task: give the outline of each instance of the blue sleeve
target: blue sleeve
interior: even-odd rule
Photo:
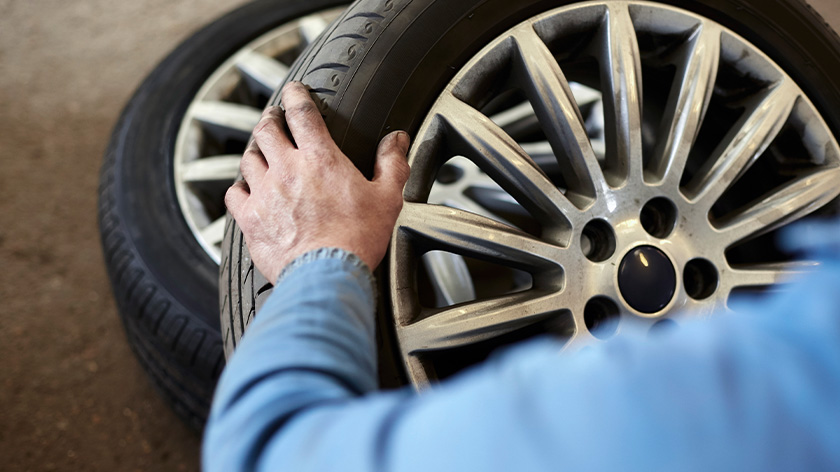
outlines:
[[[822,269],[795,283],[791,289],[752,305],[747,312],[694,322],[655,337],[624,335],[575,354],[560,354],[558,341],[542,338],[513,348],[420,396],[407,389],[394,392],[375,392],[374,294],[369,272],[350,254],[325,250],[287,272],[248,331],[220,380],[205,438],[202,461],[207,470],[379,471],[552,470],[840,470],[840,250],[824,252]],[[791,248],[804,239],[792,238]]]

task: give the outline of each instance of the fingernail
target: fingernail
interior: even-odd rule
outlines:
[[[403,131],[397,131],[395,137],[396,143],[400,150],[405,154],[407,153],[409,148],[410,142],[410,138],[407,132]]]

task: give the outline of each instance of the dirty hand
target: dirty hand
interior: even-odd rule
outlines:
[[[334,143],[318,110],[304,85],[294,81],[283,88],[281,97],[285,113],[278,107],[267,108],[253,134],[254,140],[244,154],[240,167],[244,180],[236,182],[226,193],[225,202],[228,209],[241,228],[254,264],[271,282],[275,282],[283,268],[301,254],[324,247],[337,247],[356,254],[373,271],[384,256],[391,233],[403,203],[402,191],[409,174],[409,167],[405,159],[410,139],[404,131],[394,132],[384,137],[378,147],[373,181],[368,181]],[[293,136],[294,145],[284,131],[284,120]]]

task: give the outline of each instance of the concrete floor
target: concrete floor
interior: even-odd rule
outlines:
[[[196,0],[185,2],[158,0],[0,1],[0,213],[2,220],[0,227],[0,406],[0,469],[8,471],[41,470],[162,471],[198,470],[199,437],[180,422],[154,391],[126,344],[105,273],[96,223],[97,175],[106,143],[117,115],[135,88],[167,52],[201,26],[245,1],[239,0]]]
[[[0,227],[0,406],[0,454],[3,470],[137,471],[198,470],[199,438],[176,418],[154,391],[125,343],[104,269],[96,223],[96,191],[100,161],[111,128],[121,108],[140,81],[169,50],[201,26],[244,0],[196,0],[185,2],[158,0],[0,1],[0,213],[2,220]],[[818,9],[840,30],[840,1],[814,0]]]

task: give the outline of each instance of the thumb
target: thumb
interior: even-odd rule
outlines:
[[[409,177],[410,169],[407,162],[407,154],[409,146],[409,135],[404,131],[395,131],[385,136],[380,142],[377,151],[373,182],[381,183],[384,185],[397,187],[401,191]]]

